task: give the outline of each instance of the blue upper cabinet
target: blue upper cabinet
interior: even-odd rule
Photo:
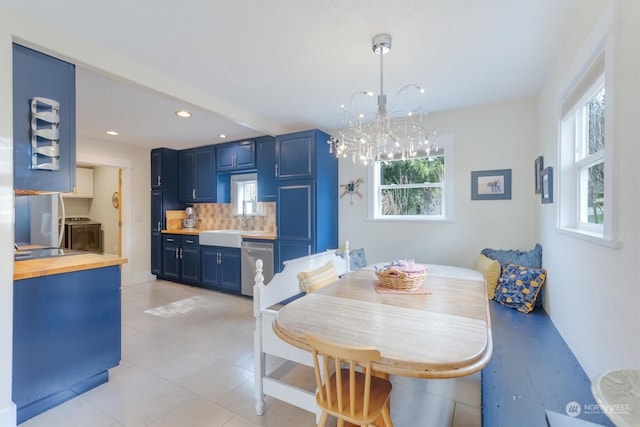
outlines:
[[[75,66],[71,64],[14,43],[13,48],[13,125],[14,147],[14,189],[32,191],[72,192],[75,185],[76,144]]]
[[[216,146],[216,158],[217,172],[231,172],[256,168],[255,144],[255,140],[246,140],[243,141],[227,143]]]
[[[277,186],[276,183],[276,172],[275,137],[267,136],[256,139],[257,164],[258,198],[258,202],[271,202],[276,201]]]
[[[197,203],[216,202],[216,176],[214,166],[214,146],[207,146],[193,149],[184,150],[179,153],[179,191],[180,201],[184,203]]]
[[[316,169],[315,164],[315,158],[316,138],[319,131],[312,130],[284,135],[276,137],[276,150],[277,180],[314,178]]]

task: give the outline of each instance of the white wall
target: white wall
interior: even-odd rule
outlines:
[[[16,409],[11,397],[12,377],[12,361],[13,299],[13,248],[11,243],[14,239],[14,227],[13,162],[13,141],[12,86],[11,71],[12,67],[11,26],[6,20],[4,15],[0,13],[0,65],[0,111],[4,112],[0,116],[0,427],[13,427],[16,423]]]
[[[558,194],[554,205],[535,205],[539,215],[538,236],[544,248],[545,266],[548,270],[548,282],[546,286],[545,305],[553,321],[591,378],[607,370],[633,367],[638,368],[640,360],[640,286],[637,270],[639,258],[639,215],[638,128],[640,95],[638,90],[640,41],[639,3],[635,0],[615,0],[611,2],[585,2],[582,12],[577,13],[574,25],[568,27],[566,40],[559,41],[565,45],[539,97],[537,155],[544,155],[545,165],[553,165],[557,175],[558,108],[569,81],[575,77],[576,65],[584,61],[585,54],[594,50],[594,44],[587,41],[597,22],[611,5],[613,9],[613,25],[605,24],[615,42],[615,48],[607,53],[614,56],[614,90],[606,95],[616,97],[614,122],[605,124],[613,127],[614,140],[605,143],[616,150],[613,164],[607,163],[605,167],[612,169],[618,183],[613,193],[605,196],[617,198],[617,210],[605,214],[616,216],[621,247],[616,249],[562,234],[556,228],[557,220]]]
[[[442,134],[451,134],[454,142],[454,207],[455,221],[440,223],[371,221],[367,219],[367,168],[347,160],[339,160],[339,184],[360,178],[366,179],[359,189],[365,198],[354,197],[352,206],[348,195],[339,200],[340,225],[339,229],[340,243],[349,240],[351,248],[364,247],[368,262],[378,262],[409,257],[421,262],[447,264],[470,267],[474,266],[481,250],[486,247],[510,249],[514,248],[529,249],[535,245],[535,207],[539,197],[534,194],[533,166],[536,131],[536,103],[534,98],[430,115],[427,125]],[[494,169],[512,169],[512,200],[471,201],[471,172]]]

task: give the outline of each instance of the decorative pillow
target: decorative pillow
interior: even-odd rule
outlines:
[[[532,268],[511,264],[507,264],[503,269],[496,288],[495,300],[506,306],[516,309],[521,312],[528,313],[532,311],[535,305],[537,297],[546,278],[546,270],[539,268]]]
[[[501,267],[503,268],[508,264],[514,264],[534,268],[542,268],[542,248],[540,244],[536,244],[534,248],[530,251],[510,250],[497,250],[486,248],[481,251],[481,254],[500,262]]]
[[[354,271],[366,266],[366,260],[365,253],[363,248],[358,248],[360,249],[351,250],[349,254],[350,260],[350,271]]]
[[[488,299],[493,299],[495,295],[496,285],[497,287],[498,280],[501,274],[501,267],[499,262],[486,256],[481,254],[477,262],[475,269],[479,271],[484,275],[487,291]]]
[[[355,249],[349,252],[350,261],[349,270],[351,271],[355,271],[366,266],[366,259],[365,252],[363,248]],[[336,255],[344,259],[346,258],[345,253],[346,252],[344,248],[340,248],[336,250]]]
[[[313,292],[325,286],[338,280],[339,278],[332,261],[328,261],[325,265],[311,271],[298,273],[299,284],[301,291],[309,293]]]

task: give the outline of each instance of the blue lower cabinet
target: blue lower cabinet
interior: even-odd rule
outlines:
[[[94,269],[14,281],[13,342],[13,368],[12,397],[17,407],[17,422],[21,423],[88,390],[108,381],[108,369],[118,365],[121,358],[121,309],[120,266]]]
[[[183,281],[192,284],[198,284],[200,280],[200,248],[198,236],[167,234],[163,234],[162,257],[162,278],[168,280]]]
[[[212,246],[201,246],[201,264],[202,268],[201,285],[207,288],[240,294],[241,290],[241,279],[240,248],[235,248]]]

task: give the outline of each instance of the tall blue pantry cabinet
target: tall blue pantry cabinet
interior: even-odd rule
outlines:
[[[278,237],[276,245],[276,261],[277,271],[281,271],[283,261],[338,247],[338,161],[334,155],[329,153],[327,142],[330,136],[318,130],[300,132],[277,136],[275,149],[276,159],[276,173],[277,191],[276,222]]]
[[[178,201],[178,151],[166,148],[159,148],[151,150],[151,273],[157,276],[162,276],[162,239],[161,230],[166,228],[165,210],[184,209],[184,205]]]
[[[76,144],[75,66],[71,64],[22,46],[13,43],[13,120],[14,154],[14,189],[59,192],[72,192],[75,185]]]

